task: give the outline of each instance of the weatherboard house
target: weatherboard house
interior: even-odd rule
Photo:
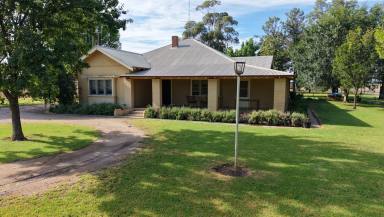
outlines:
[[[143,108],[149,105],[154,107],[169,106],[183,106],[207,108],[212,111],[224,109],[235,109],[236,96],[236,87],[234,65],[235,61],[246,61],[245,71],[242,77],[240,88],[240,107],[247,110],[274,109],[283,111],[287,109],[289,97],[289,82],[294,76],[290,73],[271,69],[273,57],[265,56],[231,58],[217,51],[194,39],[181,40],[173,35],[171,44],[143,54],[139,54],[126,51],[97,46],[82,58],[88,65],[79,75],[79,92],[80,102],[85,104],[106,103],[115,103],[123,105],[130,109]]]

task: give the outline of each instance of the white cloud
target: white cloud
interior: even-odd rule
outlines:
[[[128,25],[126,30],[121,32],[121,40],[124,50],[128,50],[138,52],[145,52],[170,43],[171,37],[173,35],[182,35],[183,27],[188,18],[188,0],[120,0],[120,3],[123,4],[125,9],[129,11],[128,16],[134,19],[134,23]],[[239,16],[260,10],[264,10],[268,8],[287,5],[295,5],[312,4],[314,0],[222,0],[222,6],[220,6],[220,10],[224,9],[235,16]],[[203,15],[199,12],[195,12],[194,9],[202,0],[191,0],[191,19],[196,20],[198,19]]]

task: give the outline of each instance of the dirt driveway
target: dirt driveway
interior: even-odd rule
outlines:
[[[86,172],[91,172],[118,163],[128,155],[135,152],[140,146],[140,141],[145,137],[143,132],[129,125],[129,119],[122,118],[63,115],[43,114],[41,106],[26,106],[21,108],[22,122],[53,122],[82,125],[94,127],[101,132],[102,136],[98,141],[83,149],[69,153],[65,153],[51,156],[5,164],[0,164],[0,195],[28,195],[43,192],[60,184],[74,182],[78,179],[79,175]],[[0,108],[0,123],[10,123],[10,111],[6,108]]]

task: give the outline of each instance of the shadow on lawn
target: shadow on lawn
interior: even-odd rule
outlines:
[[[354,111],[351,105],[349,109],[347,109],[341,108],[325,100],[319,100],[315,103],[311,105],[320,117],[322,124],[333,125],[349,126],[366,127],[372,127],[371,125],[361,120],[350,114],[350,112]],[[362,107],[365,105],[363,104],[362,105],[358,105]],[[372,107],[375,105],[370,105],[368,106]]]
[[[77,135],[69,136],[48,136],[41,134],[37,134],[27,135],[28,140],[21,142],[14,142],[8,141],[11,143],[8,145],[20,146],[20,149],[10,151],[0,150],[0,163],[7,163],[14,162],[20,160],[24,160],[27,158],[36,158],[41,156],[45,156],[67,151],[71,151],[83,148],[88,145],[94,140],[90,139],[79,139],[78,135],[84,135],[89,136],[98,137],[98,132],[83,130],[77,130],[73,132],[77,134]],[[28,149],[29,143],[35,143],[44,144],[44,146],[37,148]]]
[[[125,216],[129,215],[144,216],[238,216],[272,215],[307,216],[333,215],[378,216],[383,213],[384,188],[383,155],[345,148],[330,141],[324,141],[306,136],[298,137],[283,135],[269,136],[246,132],[241,132],[240,143],[240,162],[254,171],[256,175],[244,178],[228,178],[216,175],[209,171],[211,167],[232,160],[233,150],[233,133],[229,132],[188,130],[184,129],[179,131],[164,130],[147,141],[151,146],[119,168],[99,175],[100,182],[91,192],[99,197],[108,198],[100,205],[99,209],[111,216]],[[264,176],[260,177],[258,171],[262,171]]]

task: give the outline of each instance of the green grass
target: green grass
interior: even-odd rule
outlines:
[[[321,101],[313,104],[324,124],[322,129],[278,128],[241,126],[239,153],[241,164],[253,170],[253,175],[245,178],[228,178],[212,173],[209,168],[232,160],[233,150],[234,125],[160,120],[135,120],[133,124],[146,130],[150,137],[146,140],[147,148],[134,156],[130,157],[124,165],[95,174],[84,175],[79,183],[73,186],[65,186],[43,195],[28,197],[6,198],[0,199],[0,216],[7,216],[333,216],[337,217],[350,216],[382,216],[384,212],[384,108],[376,105],[363,105],[355,111],[349,106],[341,103]]]
[[[50,155],[58,153],[71,151],[82,148],[88,145],[98,137],[98,133],[94,130],[90,128],[81,126],[58,124],[51,124],[43,123],[39,124],[31,123],[24,123],[23,128],[25,135],[28,139],[28,141],[18,142],[13,142],[10,140],[11,130],[11,124],[0,124],[0,163],[5,163],[12,162],[17,160],[40,157],[41,156]]]

